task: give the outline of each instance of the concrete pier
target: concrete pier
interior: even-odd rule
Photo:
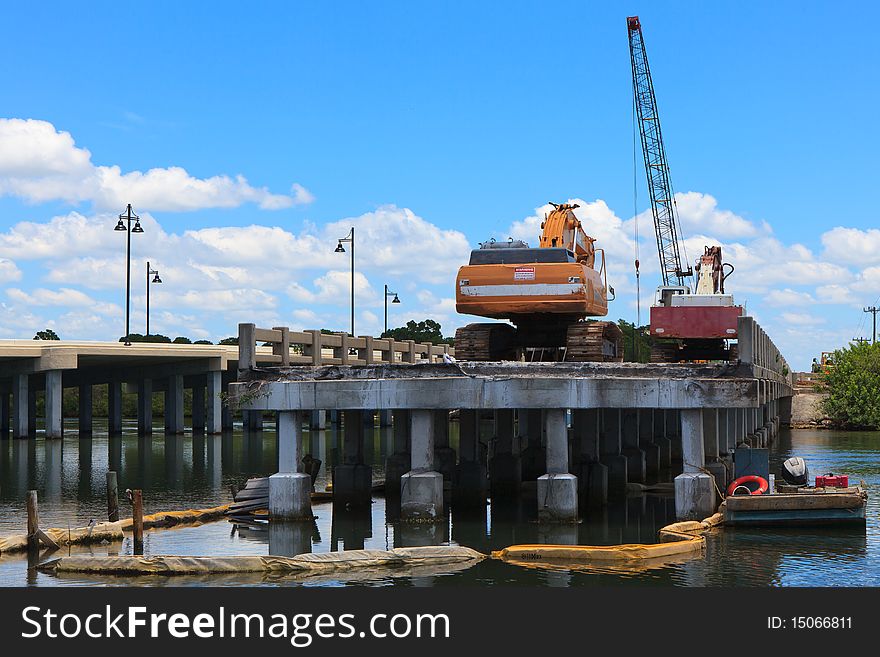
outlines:
[[[83,384],[78,387],[78,430],[80,439],[87,438],[91,436],[93,432],[93,392],[91,384]]]
[[[137,401],[137,412],[138,436],[144,436],[151,435],[153,418],[152,410],[153,392],[153,383],[151,379],[143,379],[138,382]]]
[[[538,519],[542,522],[576,522],[578,518],[578,504],[577,477],[569,473],[568,433],[566,424],[565,409],[544,409],[544,424],[547,443],[546,457],[547,473],[538,478],[537,490],[538,506]]]
[[[20,374],[13,377],[12,398],[12,437],[18,439],[26,439],[29,435],[28,395],[29,396],[28,376]]]
[[[578,479],[578,488],[580,500],[588,506],[599,507],[607,503],[608,497],[608,467],[600,462],[600,413],[598,409],[576,409],[572,411],[573,470]]]
[[[622,454],[627,458],[627,477],[630,482],[639,483],[645,483],[647,479],[646,454],[640,447],[639,438],[639,417],[637,409],[623,409],[621,416]]]
[[[684,466],[684,472],[676,477],[674,482],[675,488],[676,514],[679,519],[701,520],[711,515],[717,506],[714,479],[710,474],[705,473],[704,432],[704,412],[700,409],[686,409],[681,411],[681,430]]]
[[[656,432],[654,426],[654,409],[640,409],[638,422],[639,446],[645,453],[645,467],[647,476],[656,477],[660,470],[661,464],[661,450],[658,443],[655,439]]]
[[[209,371],[206,376],[206,431],[210,434],[220,434],[223,430],[223,417],[225,409],[223,405],[222,395],[223,391],[222,371]]]
[[[6,440],[10,438],[11,418],[10,393],[6,390],[3,390],[0,393],[0,440]]]
[[[191,424],[191,428],[194,433],[205,433],[206,424],[205,391],[205,386],[197,384],[192,387]]]
[[[545,450],[543,444],[543,411],[539,408],[526,408],[517,411],[518,434],[520,438],[522,447],[520,452],[521,470],[523,480],[534,480],[547,471]]]
[[[443,475],[434,469],[434,421],[432,411],[423,409],[412,409],[411,414],[411,469],[401,479],[401,520],[439,520],[444,514],[443,487]]]
[[[514,496],[518,494],[523,476],[521,461],[518,448],[518,441],[514,440],[515,430],[514,419],[514,411],[510,409],[499,409],[494,412],[494,422],[493,449],[489,461],[490,494],[493,500]]]
[[[399,502],[401,488],[400,484],[402,476],[411,469],[410,439],[411,423],[411,415],[409,410],[394,410],[392,424],[392,453],[386,458],[385,467],[385,494],[388,499]]]
[[[167,388],[165,392],[165,407],[164,411],[165,429],[166,435],[178,435],[184,433],[184,383],[182,375],[172,375],[167,378]]]
[[[600,414],[600,460],[608,469],[607,473],[609,497],[624,495],[628,481],[628,459],[622,453],[621,409],[614,409],[601,409]]]
[[[50,370],[45,373],[45,434],[47,439],[56,438],[62,438],[63,434],[62,401],[62,395],[63,391],[62,382],[62,374],[61,370]]]
[[[372,467],[364,463],[364,448],[365,430],[363,412],[359,410],[345,410],[343,418],[342,462],[333,469],[333,501],[335,505],[351,508],[369,507],[371,503]]]
[[[455,475],[453,483],[453,505],[458,507],[465,506],[485,507],[487,481],[486,470],[480,460],[480,431],[479,412],[471,409],[461,409],[459,416],[459,462],[455,470]]]
[[[312,520],[311,499],[311,477],[302,471],[302,431],[303,413],[299,411],[284,411],[279,413],[277,433],[278,447],[278,472],[269,477],[269,510],[272,520]]]
[[[122,386],[120,382],[115,381],[108,384],[108,434],[111,436],[118,436],[122,434]]]
[[[433,411],[434,433],[435,467],[443,476],[445,481],[452,481],[456,466],[457,457],[455,451],[449,446],[449,412],[446,408]]]

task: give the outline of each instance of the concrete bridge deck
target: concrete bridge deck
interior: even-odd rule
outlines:
[[[301,432],[306,412],[341,411],[344,419],[343,462],[334,470],[334,499],[350,506],[369,505],[370,467],[363,462],[363,412],[392,412],[396,450],[386,464],[386,496],[399,496],[401,518],[413,520],[437,519],[444,514],[443,481],[448,480],[459,503],[485,504],[487,490],[493,499],[518,492],[523,480],[536,479],[540,520],[576,522],[579,504],[605,504],[609,495],[622,494],[628,485],[675,474],[676,511],[681,518],[702,518],[711,514],[719,502],[716,492],[733,477],[733,453],[738,449],[766,448],[790,415],[793,376],[778,349],[751,317],[742,317],[738,329],[739,361],[732,363],[704,364],[564,363],[475,363],[260,367],[245,353],[252,340],[243,338],[238,382],[230,384],[230,394],[243,409],[279,412],[279,473],[270,477],[270,512],[286,518],[310,517],[307,474],[302,473]],[[490,410],[494,421],[487,460],[481,457],[480,415]],[[448,446],[450,411],[457,411],[460,441],[457,453]],[[254,335],[254,325],[243,325],[239,335]]]

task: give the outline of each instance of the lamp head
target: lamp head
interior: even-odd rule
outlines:
[[[395,303],[399,304],[400,302],[399,298],[397,294],[395,294],[393,299],[392,299],[391,303]]]
[[[162,281],[159,276],[158,272],[156,272],[154,279],[153,278],[152,283],[162,283]]]
[[[345,251],[341,241],[339,241],[337,246],[334,252],[339,253],[344,253]]]
[[[123,222],[122,218],[119,218],[118,222],[115,228],[113,229],[116,231],[125,231],[126,227]]]
[[[138,219],[135,224],[131,231],[134,233],[143,233],[144,231],[140,224]]]

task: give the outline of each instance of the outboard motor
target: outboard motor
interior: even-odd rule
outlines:
[[[799,457],[791,457],[782,463],[782,475],[787,484],[801,486],[807,485],[809,474],[807,465],[803,458]]]

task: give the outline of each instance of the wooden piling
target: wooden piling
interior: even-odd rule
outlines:
[[[27,539],[29,552],[38,552],[40,542],[39,535],[39,520],[37,498],[37,490],[29,490],[26,497],[27,515]]]
[[[133,523],[133,535],[134,547],[133,551],[135,555],[143,555],[143,509],[142,490],[137,489],[132,491]]]
[[[117,522],[119,518],[118,484],[116,471],[108,471],[106,474],[106,489],[108,513],[108,520],[111,522]]]

